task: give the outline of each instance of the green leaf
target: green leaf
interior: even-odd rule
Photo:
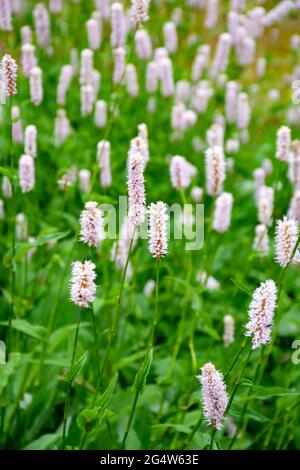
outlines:
[[[77,324],[78,323],[74,323],[74,324],[67,325],[60,328],[59,328],[52,333],[49,339],[50,346],[52,350],[56,348],[65,338],[69,336],[69,334],[76,330]],[[81,321],[80,326],[81,331],[88,326],[90,326],[90,322],[82,322]]]
[[[0,167],[0,174],[2,174],[4,176],[8,177],[10,179],[14,176],[15,172],[10,169],[2,167]]]
[[[70,233],[70,231],[66,231],[62,232],[56,232],[43,235],[42,235],[35,240],[31,242],[17,243],[16,248],[15,260],[16,259],[21,259],[28,250],[34,247],[36,247],[41,246],[53,241],[57,241],[67,237]]]
[[[47,333],[47,329],[45,327],[38,325],[32,325],[27,321],[23,319],[13,319],[12,322],[12,328],[25,334],[38,340],[43,341],[48,341],[46,338]],[[5,321],[1,321],[0,324],[3,325],[7,326],[9,322]]]
[[[200,332],[201,331],[202,331],[213,338],[217,340],[220,340],[220,336],[217,331],[217,330],[212,327],[211,327],[208,325],[204,324],[199,327]]]
[[[150,349],[147,354],[143,363],[135,378],[134,386],[136,390],[141,392],[143,389],[146,383],[147,377],[149,373],[153,358],[153,349]]]
[[[143,448],[141,443],[140,438],[135,430],[136,429],[131,428],[130,432],[129,432],[127,440],[125,449],[128,450],[142,450],[142,448]]]
[[[248,407],[247,411],[246,412],[245,417],[250,419],[256,422],[263,423],[271,422],[271,419],[260,413],[258,411]],[[233,403],[232,407],[231,405],[230,415],[237,418],[240,418],[242,411],[242,406]]]
[[[73,367],[73,368],[70,372],[65,375],[65,380],[70,383],[72,384],[77,376],[78,376],[80,372],[86,364],[88,356],[88,352],[86,351],[78,360]]]
[[[111,380],[107,388],[102,395],[98,396],[93,406],[89,406],[82,411],[77,418],[77,424],[80,429],[85,429],[86,424],[88,423],[90,424],[93,420],[97,419],[97,426],[100,426],[110,402],[115,389],[118,378],[118,373],[116,373]]]
[[[211,437],[210,434],[197,431],[199,432],[196,432],[193,438],[192,443],[189,444],[188,448],[191,449],[195,449],[195,445],[193,445],[193,441],[196,445],[196,449],[202,450],[210,444]]]
[[[55,434],[45,434],[40,437],[26,446],[23,450],[53,450],[53,447],[55,447],[60,439],[61,439],[61,435]]]
[[[6,347],[5,343],[1,340],[0,341],[0,365],[2,365],[6,363]]]
[[[249,401],[253,399],[264,400],[265,400],[272,397],[296,397],[300,395],[300,391],[295,390],[291,389],[287,389],[280,387],[270,387],[258,386],[254,386],[252,389],[251,395],[247,397],[242,397],[241,396],[240,401]]]
[[[58,352],[60,353],[49,352],[45,357],[44,364],[54,366],[66,368],[69,367],[71,358],[71,354],[69,353]],[[30,361],[33,363],[40,364],[40,360],[38,358]]]
[[[152,426],[153,429],[157,429],[162,428],[162,429],[167,428],[171,428],[180,433],[188,434],[191,432],[191,428],[189,426],[182,424],[164,423],[162,424],[160,424]]]
[[[230,280],[237,288],[243,292],[244,292],[248,295],[251,296],[251,292],[249,288],[243,285],[236,280],[237,279],[231,278]]]
[[[294,337],[299,334],[300,328],[300,323],[299,312],[300,308],[299,304],[296,304],[287,312],[283,315],[279,322],[278,329],[278,334],[281,336],[294,336]]]
[[[14,371],[19,362],[21,358],[21,354],[19,353],[10,353],[8,362],[0,365],[0,394],[1,396],[2,392],[7,385],[10,377]]]
[[[131,364],[144,357],[145,355],[145,350],[141,350],[143,351],[139,351],[129,356],[123,357],[119,360],[115,366],[115,369],[118,370],[122,369],[127,366]]]

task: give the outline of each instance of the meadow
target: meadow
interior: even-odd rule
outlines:
[[[131,0],[0,0],[0,287],[0,448],[10,450],[291,450],[300,449],[300,296],[299,292],[300,232],[300,2],[296,0]]]

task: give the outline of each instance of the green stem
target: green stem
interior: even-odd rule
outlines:
[[[28,375],[30,370],[31,365],[29,361],[27,365],[28,366],[26,366],[22,382],[21,383],[18,395],[10,418],[7,427],[8,431],[9,430],[13,424],[16,414],[18,410],[19,404],[21,400],[24,395],[24,392],[26,388],[26,384],[28,379]]]
[[[12,332],[12,321],[14,314],[15,290],[15,257],[16,248],[15,219],[16,215],[15,204],[15,189],[13,173],[14,169],[13,141],[12,132],[12,97],[9,97],[9,122],[10,144],[9,154],[10,156],[10,167],[12,175],[11,182],[12,187],[11,210],[11,247],[12,253],[10,278],[11,276],[11,298],[8,316],[8,324],[6,340],[7,348],[7,356],[11,352]]]
[[[194,338],[196,319],[196,315],[194,309],[192,312],[192,317],[191,326],[188,344],[189,347],[192,364],[192,369],[193,377],[196,373],[197,369],[197,360],[194,342]]]
[[[183,205],[183,206],[187,204],[187,201],[186,196],[183,188],[182,190],[181,188],[180,193],[181,198]]]
[[[68,413],[69,413],[70,399],[71,391],[73,383],[71,377],[68,381],[67,388],[64,411],[63,423],[62,444],[62,450],[66,449],[65,448],[66,434],[66,428]],[[79,316],[75,333],[74,343],[73,347],[72,358],[70,368],[70,372],[72,373],[73,368],[74,364],[77,347],[78,337],[80,325],[81,309],[79,312]]]
[[[247,340],[247,338],[246,337],[242,343],[241,347],[236,355],[229,368],[224,377],[224,378],[225,383],[227,379],[232,371],[234,367],[238,361],[245,348]]]
[[[96,364],[97,378],[96,383],[96,387],[95,400],[96,398],[97,392],[99,387],[101,378],[100,369],[100,365],[99,344],[99,339],[97,325],[96,317],[94,312],[93,303],[91,306],[91,310],[93,325],[94,338],[95,346]],[[94,251],[92,247],[91,248],[91,260],[93,260]]]
[[[155,298],[155,305],[152,325],[148,341],[147,349],[143,363],[144,364],[151,348],[153,347],[155,331],[158,323],[159,309],[159,265],[160,261],[158,258],[156,261],[156,275]],[[131,411],[128,422],[126,428],[122,443],[122,451],[125,447],[126,441],[130,430],[135,411],[140,392],[140,389],[136,390],[134,399]]]
[[[205,244],[204,245],[202,263],[201,273],[205,270],[207,271],[206,274],[206,278],[202,284],[206,284],[205,283],[208,277],[208,265],[207,267],[208,253],[209,243],[211,236],[213,222],[213,218],[215,205],[215,200],[214,200],[211,206],[211,211],[209,217],[209,224],[207,234],[207,239]]]
[[[126,262],[123,270],[119,294],[117,297],[115,311],[111,328],[110,329],[109,338],[106,350],[101,369],[100,373],[101,379],[101,388],[103,384],[103,378],[106,367],[108,362],[111,349],[112,343],[116,334],[117,327],[119,323],[120,311],[122,297],[126,276],[134,239],[136,229],[134,228],[129,247]]]
[[[188,436],[185,442],[182,450],[184,450],[187,446],[192,440],[194,436],[198,430],[203,420],[203,416],[201,412],[201,414],[200,417],[190,434]]]
[[[127,423],[126,428],[122,442],[121,449],[124,450],[125,448],[127,438],[130,431],[136,408],[140,392],[140,390],[136,390],[134,399],[131,410],[129,418]]]
[[[209,450],[212,450],[213,447],[214,437],[217,431],[217,430],[215,427],[212,431],[211,436],[209,447]]]
[[[100,381],[101,376],[100,369],[100,365],[99,346],[99,339],[97,325],[96,319],[93,307],[93,304],[91,307],[91,311],[93,323],[94,339],[95,345],[96,365],[97,376],[96,385],[96,394],[98,389]]]
[[[288,429],[291,419],[290,421],[289,415],[300,403],[300,401],[297,401],[295,404],[287,409],[287,412],[285,416],[284,423],[282,427],[280,436],[276,446],[276,450],[280,450],[284,441],[284,438]],[[266,444],[265,442],[264,448],[267,448],[269,443],[269,438]],[[273,426],[270,428],[271,432],[274,428],[274,423]]]
[[[245,363],[239,375],[234,384],[234,386],[231,394],[229,399],[225,414],[227,415],[229,413],[232,403],[237,391],[240,384],[241,379],[246,368],[250,359],[252,353],[252,349],[250,349]]]
[[[146,356],[153,345],[155,332],[158,323],[159,309],[159,265],[160,261],[158,258],[156,261],[156,275],[155,296],[155,306],[154,310],[153,321],[151,330],[148,341],[147,351]]]
[[[232,438],[228,448],[228,450],[231,450],[238,436],[243,424],[243,420],[247,410],[248,409],[249,401],[247,401],[244,406],[242,410],[242,411],[236,431],[233,437]],[[263,350],[262,348],[260,359],[257,365],[257,367],[254,375],[253,384],[255,385],[257,380],[262,361],[263,354]],[[251,392],[251,386],[248,390],[246,397],[248,398]],[[247,427],[247,423],[245,423],[246,425]],[[252,348],[251,351],[249,352],[252,352]]]

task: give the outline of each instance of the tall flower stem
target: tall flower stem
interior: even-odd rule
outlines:
[[[298,401],[288,408],[285,415],[284,422],[281,428],[281,432],[276,446],[276,450],[280,450],[282,447],[286,433],[287,430],[290,423],[290,419],[289,415],[295,408],[299,406],[300,402],[299,399]],[[264,443],[264,448],[267,448],[268,446],[271,435],[274,428],[275,423],[274,422],[271,428],[270,427],[271,433],[268,437],[268,441]]]
[[[154,342],[154,337],[156,328],[158,323],[159,309],[159,270],[160,264],[159,266],[160,261],[158,258],[156,261],[156,275],[155,296],[155,305],[153,319],[151,331],[149,336],[147,350],[147,351],[146,355],[152,347]]]
[[[197,320],[195,311],[193,308],[192,313],[192,318],[190,326],[189,338],[188,342],[191,358],[193,372],[193,376],[196,372],[197,364],[195,349],[194,340],[194,334]],[[181,319],[179,326],[178,339],[175,344],[173,357],[173,361],[172,370],[174,367],[177,356],[182,340],[182,327],[184,324],[186,316],[186,312],[188,304],[188,294],[187,292],[183,300],[183,305]],[[193,268],[193,262],[190,250],[188,252],[188,263],[187,282],[190,281]],[[186,195],[183,189],[181,189],[180,193],[183,206],[183,211],[187,203]]]
[[[95,345],[96,365],[97,376],[96,385],[96,389],[95,400],[96,398],[97,390],[100,384],[101,376],[100,369],[100,365],[99,344],[99,340],[97,324],[96,318],[93,306],[93,303],[91,306],[91,312],[93,325],[94,341]],[[92,247],[91,250],[91,260],[93,260],[94,251]]]
[[[211,433],[210,443],[209,446],[209,450],[212,450],[213,448],[213,444],[215,435],[217,431],[216,427],[215,429],[214,427]]]
[[[183,447],[182,449],[183,451],[192,440],[194,436],[198,430],[203,421],[203,414],[201,413],[200,417],[193,429],[186,439]]]
[[[156,275],[155,298],[155,303],[153,319],[152,325],[149,336],[148,341],[147,348],[144,360],[141,368],[144,368],[145,364],[146,364],[147,358],[153,346],[155,333],[158,322],[159,312],[159,267],[160,259],[156,259]],[[136,408],[139,397],[141,392],[141,388],[137,388],[135,393],[134,400],[132,406],[130,415],[127,423],[126,428],[122,442],[122,451],[125,447],[126,441],[131,428],[132,423]]]
[[[71,376],[68,380],[66,397],[65,400],[64,412],[63,421],[62,444],[62,450],[66,449],[65,448],[66,438],[66,429],[68,413],[69,413],[70,401],[71,391],[73,383],[72,377]],[[74,343],[73,347],[72,358],[70,368],[70,372],[72,375],[77,347],[79,330],[80,326],[81,312],[81,308],[79,311],[79,316],[75,333]]]
[[[136,390],[134,399],[131,410],[130,414],[126,427],[124,435],[122,442],[121,449],[124,450],[125,448],[126,443],[128,435],[130,431],[136,408],[138,400],[140,394],[140,390]]]
[[[99,346],[99,340],[98,331],[95,313],[94,312],[93,305],[91,306],[91,310],[93,325],[94,339],[95,345],[96,365],[97,376],[96,385],[96,390],[97,390],[100,384],[101,377],[100,368]]]
[[[244,366],[243,366],[239,375],[235,382],[230,396],[229,399],[225,414],[227,415],[229,413],[232,403],[237,391],[241,381],[242,377],[247,366],[249,362],[250,358],[252,354],[252,349],[250,349],[246,360]]]
[[[245,348],[247,340],[247,338],[245,338],[242,343],[241,347],[240,348],[228,369],[224,377],[225,382],[229,376],[237,363],[243,352]]]
[[[14,170],[13,138],[12,125],[12,96],[10,96],[8,109],[9,115],[8,121],[9,125],[9,138],[8,165],[10,165],[11,175],[12,194],[11,201],[11,222],[10,226],[11,236],[11,255],[10,278],[10,289],[11,287],[10,295],[11,295],[8,313],[8,324],[6,334],[6,349],[8,358],[11,351],[12,337],[12,322],[14,314],[15,290],[15,279],[16,275],[15,270],[15,259],[16,245],[15,222],[16,217],[15,200],[15,190],[13,170]],[[5,409],[3,409],[1,417],[1,431],[3,431],[5,419]]]
[[[212,204],[211,209],[209,216],[209,222],[207,234],[207,239],[204,245],[201,270],[203,273],[203,270],[208,269],[208,252],[209,244],[211,237],[213,221],[214,210],[215,206],[215,199]],[[206,274],[206,278],[204,282],[206,282],[208,275],[208,271]]]
[[[99,345],[98,335],[96,323],[96,319],[94,313],[93,306],[91,306],[92,317],[93,319],[94,338],[95,342],[96,360],[97,378],[96,382],[96,386],[94,396],[92,402],[92,407],[96,406],[95,405],[98,393],[98,390],[101,386],[101,373],[100,368],[99,349],[98,345]],[[92,421],[88,420],[85,425],[84,429],[82,433],[79,445],[79,450],[82,450],[84,447],[86,439],[87,439],[90,428]],[[108,428],[108,421],[106,417],[106,424]]]
[[[109,359],[112,343],[115,337],[118,324],[119,324],[120,310],[123,291],[129,262],[131,253],[136,229],[134,228],[130,243],[126,260],[122,275],[120,287],[119,294],[116,299],[116,305],[114,314],[111,328],[110,329],[108,342],[101,369],[100,373],[101,381],[101,389],[103,384],[103,378],[107,363]]]
[[[11,344],[12,340],[11,336],[12,332],[12,321],[14,314],[15,288],[16,277],[15,268],[16,237],[15,230],[15,219],[16,215],[15,204],[15,192],[14,177],[13,173],[14,169],[13,139],[12,134],[12,98],[10,95],[9,100],[9,142],[10,140],[9,154],[11,177],[12,192],[11,205],[11,268],[10,276],[11,280],[11,296],[8,317],[8,326],[6,339],[7,349],[7,354],[9,355],[11,348]]]
[[[243,423],[244,417],[248,408],[249,402],[248,400],[244,405],[243,409],[242,410],[237,428],[233,436],[229,445],[228,450],[231,450],[236,440],[243,425]],[[263,355],[263,347],[261,351],[260,359],[258,362],[256,370],[254,376],[253,382],[254,386],[256,384],[259,373],[261,367]],[[251,392],[251,388],[249,388],[246,397],[248,398]],[[249,351],[252,352],[252,351],[253,350]]]
[[[264,431],[265,440],[264,438],[264,440],[263,449],[267,449],[271,438],[272,437],[275,425],[279,423],[280,421],[279,417],[280,415],[280,407],[278,406],[273,420],[267,431],[268,432]],[[290,388],[292,380],[292,374],[291,365],[287,370],[285,374],[287,378],[287,379],[284,383],[285,387],[288,389]],[[295,406],[295,404],[294,404],[287,409],[284,418],[284,422],[289,419],[288,418],[288,414],[292,408],[293,410]],[[296,406],[300,403],[298,402],[300,401],[296,402]],[[283,433],[284,426],[282,426],[282,431]]]

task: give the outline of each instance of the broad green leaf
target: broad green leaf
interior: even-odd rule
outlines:
[[[49,418],[51,421],[53,414],[53,401],[57,391],[58,376],[57,378],[56,375],[54,380],[50,380],[42,387],[37,388],[34,398],[30,407],[31,411],[31,420],[30,425],[27,429],[24,439],[25,442],[31,442],[37,438],[43,431],[42,430],[49,425]]]
[[[133,427],[132,427],[128,435],[128,437],[126,443],[125,449],[130,450],[140,450],[142,449],[142,445],[139,437],[137,433]]]
[[[77,323],[67,325],[57,329],[50,336],[49,341],[50,347],[52,350],[56,348],[64,339],[68,337],[71,332],[75,331],[76,327],[77,327]],[[87,322],[81,322],[80,325],[80,329],[86,328],[86,327],[91,325],[91,323]]]
[[[34,247],[42,246],[43,245],[53,241],[57,241],[67,237],[70,233],[70,231],[67,231],[63,232],[57,232],[51,233],[44,235],[42,235],[35,240],[31,242],[21,243],[17,243],[16,248],[16,250],[15,259],[19,259],[22,258],[25,253],[30,249]]]
[[[2,365],[6,363],[6,347],[5,343],[1,340],[0,341],[0,365]]]
[[[61,435],[57,434],[45,434],[40,437],[26,446],[23,450],[53,450],[53,447],[55,447],[61,438]]]
[[[47,329],[45,327],[38,325],[31,325],[27,320],[21,319],[13,319],[12,322],[12,328],[21,332],[29,336],[41,341],[48,341],[46,337],[47,333]],[[0,323],[2,325],[8,325],[8,321],[3,321],[1,322]]]
[[[21,359],[21,354],[19,353],[10,353],[8,362],[4,364],[0,364],[0,396],[4,389],[7,385],[10,377]]]
[[[191,428],[186,425],[182,424],[164,423],[162,424],[160,424],[152,426],[153,429],[157,429],[161,428],[163,429],[167,428],[171,428],[180,433],[188,434],[191,432]]]
[[[206,324],[204,324],[199,327],[199,330],[204,332],[213,338],[217,340],[220,340],[220,336],[217,331],[217,330],[210,326]]]
[[[10,179],[16,175],[16,172],[11,170],[12,169],[1,167],[0,168],[0,174],[2,174],[4,176],[8,177]]]
[[[85,365],[87,361],[88,356],[88,352],[86,351],[77,361],[70,372],[66,374],[65,379],[66,381],[71,383],[72,384],[77,376],[78,376]]]
[[[46,365],[48,365],[66,368],[69,367],[71,358],[71,353],[65,353],[61,352],[57,353],[51,353],[53,352],[46,354],[44,361],[42,362]],[[40,364],[40,360],[38,359],[34,359],[30,361],[33,363]]]
[[[287,389],[280,387],[270,387],[258,386],[254,386],[252,389],[251,393],[252,394],[247,397],[240,397],[241,402],[242,401],[248,401],[253,399],[264,400],[273,397],[277,396],[278,397],[296,397],[300,395],[300,391],[298,391],[294,389]]]
[[[271,422],[271,419],[260,413],[252,408],[248,407],[245,416],[252,420],[260,423],[264,423]],[[230,415],[238,419],[241,416],[243,405],[238,405],[234,403],[233,403],[230,410]]]
[[[146,352],[147,351],[143,350],[123,358],[122,356],[121,358],[117,364],[115,365],[115,369],[119,370],[131,364],[144,357]]]
[[[196,432],[191,443],[188,446],[189,449],[201,450],[208,446],[210,443],[211,438],[210,434],[201,432],[202,431],[197,431],[199,432]]]
[[[251,296],[251,292],[249,288],[243,285],[236,280],[237,279],[231,278],[230,280],[237,288],[243,292],[244,292],[248,295]]]
[[[293,307],[281,317],[279,322],[278,329],[278,334],[281,336],[292,336],[296,337],[300,330],[300,319],[299,314],[300,308],[299,304],[297,305],[293,305]]]
[[[95,401],[93,405],[89,406],[82,411],[77,418],[77,424],[80,429],[84,429],[87,423],[91,423],[93,420],[97,419],[97,425],[100,426],[110,402],[115,389],[118,378],[118,373],[116,373],[111,380],[107,388],[102,395],[98,396]]]
[[[147,377],[149,373],[152,362],[153,356],[153,349],[150,349],[147,354],[143,363],[135,378],[134,386],[136,390],[141,392],[143,389],[146,383]]]

